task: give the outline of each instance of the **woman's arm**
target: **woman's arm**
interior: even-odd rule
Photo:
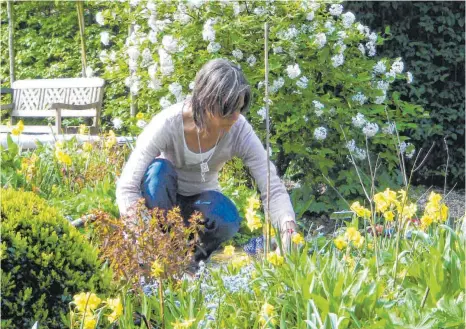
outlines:
[[[261,142],[250,124],[243,118],[242,126],[238,134],[235,153],[241,158],[249,169],[257,184],[261,193],[262,200],[265,208],[267,197],[267,155]],[[287,229],[295,228],[295,214],[288,194],[285,188],[277,174],[275,166],[270,162],[270,215],[272,224],[282,232]]]
[[[142,197],[141,192],[141,181],[149,165],[156,157],[160,155],[166,144],[166,134],[163,134],[163,130],[166,120],[159,114],[154,117],[139,136],[136,142],[136,146],[125,165],[121,175],[117,183],[116,193],[116,197],[121,216],[127,215],[129,208],[137,202]]]

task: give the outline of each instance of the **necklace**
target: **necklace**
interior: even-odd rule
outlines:
[[[212,157],[216,150],[216,147],[218,143],[220,136],[220,135],[222,131],[220,131],[215,144],[213,152],[210,155],[206,160],[203,159],[199,133],[199,128],[197,128],[197,133],[199,148],[199,153],[201,160],[200,166],[202,182],[205,182],[205,174],[210,171],[208,164],[208,162]]]

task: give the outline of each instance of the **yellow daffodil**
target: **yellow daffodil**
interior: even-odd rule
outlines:
[[[428,202],[433,204],[435,205],[439,205],[440,201],[442,200],[442,196],[441,195],[436,193],[432,191],[429,196],[428,198]]]
[[[82,135],[85,135],[87,131],[87,126],[83,124],[82,123],[79,127],[79,129],[78,133]]]
[[[252,196],[248,198],[248,208],[256,210],[257,209],[260,207],[260,202],[257,197],[253,196]]]
[[[22,120],[21,120],[17,123],[17,127],[21,133],[24,131],[24,124]]]
[[[248,208],[245,215],[247,221],[247,225],[250,230],[253,231],[262,227],[262,223],[259,216],[258,217],[255,211]]]
[[[106,304],[107,302],[108,307],[112,310],[112,312],[108,317],[109,322],[112,323],[118,319],[123,313],[123,307],[120,299],[119,297],[117,298],[111,299],[107,299]]]
[[[351,205],[350,209],[355,212],[358,217],[366,218],[370,218],[371,214],[370,210],[366,208],[362,207],[358,201],[356,201]]]
[[[280,255],[279,255],[275,252],[270,252],[267,257],[267,259],[272,265],[277,266],[281,266],[284,262],[284,257]]]
[[[21,133],[21,132],[18,128],[14,128],[11,130],[11,134],[15,136],[19,136]]]
[[[374,245],[372,243],[368,243],[367,247],[369,250],[373,250],[374,249]]]
[[[86,312],[95,310],[101,303],[101,300],[96,294],[88,292],[88,293],[81,292],[73,297],[73,302],[80,313],[81,312],[87,311]],[[86,306],[87,303],[87,308]]]
[[[273,305],[266,303],[264,303],[261,309],[260,316],[259,322],[262,324],[268,323],[275,324],[276,320],[274,319],[275,313],[275,309]]]
[[[141,112],[140,112],[136,115],[136,119],[140,120],[144,119],[144,114]]]
[[[448,219],[448,215],[449,209],[445,204],[442,204],[440,208],[440,219],[443,223],[444,222]]]
[[[355,260],[350,256],[344,255],[343,258],[343,260],[351,269],[354,268],[355,264]]]
[[[86,315],[84,320],[83,329],[95,329],[96,327],[97,322],[95,318],[96,317]]]
[[[92,143],[88,142],[84,142],[82,147],[83,151],[87,152],[88,153],[92,151],[93,147]]]
[[[410,203],[409,205],[405,205],[402,210],[401,217],[404,219],[409,219],[414,217],[416,213],[417,209],[417,205],[414,203]]]
[[[113,131],[114,130],[110,130],[104,143],[105,148],[109,149],[116,145],[117,141],[115,134]]]
[[[432,224],[433,220],[433,218],[431,216],[424,214],[421,218],[420,220],[421,224],[424,229],[428,227]]]
[[[292,242],[297,245],[302,245],[306,242],[305,241],[303,237],[300,233],[297,233],[293,234],[292,238]]]
[[[195,321],[195,319],[189,319],[191,320],[186,320],[182,322],[177,321],[177,322],[172,323],[173,329],[182,329],[189,328]]]
[[[391,211],[387,211],[383,213],[383,215],[386,221],[393,221],[394,219],[394,213]]]
[[[64,146],[64,142],[62,141],[57,141],[55,144],[55,148],[58,149],[62,149]]]
[[[151,269],[151,273],[152,277],[157,278],[161,277],[161,276],[164,272],[164,268],[162,263],[158,260],[155,260],[152,264]]]
[[[346,240],[341,236],[340,236],[335,239],[334,238],[334,243],[336,247],[340,250],[346,248],[347,244]]]
[[[235,257],[235,258],[231,260],[231,265],[232,263],[233,268],[238,269],[242,268],[243,267],[250,262],[248,256],[238,256],[240,257]]]
[[[72,160],[71,157],[60,149],[56,149],[55,155],[57,159],[59,162],[64,164],[68,166],[69,166],[72,164]]]
[[[227,256],[231,256],[234,255],[235,251],[235,250],[234,246],[230,245],[229,246],[225,246],[224,250],[224,254]]]
[[[360,232],[355,228],[353,227],[348,227],[345,233],[345,238],[349,241],[354,241],[360,238],[361,236]]]
[[[361,248],[364,244],[365,238],[363,236],[359,235],[359,237],[354,240],[353,241],[353,245],[357,248]]]

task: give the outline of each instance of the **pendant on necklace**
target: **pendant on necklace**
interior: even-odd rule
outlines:
[[[205,173],[209,172],[209,167],[207,162],[201,162],[200,167],[201,169],[201,173],[205,174]]]

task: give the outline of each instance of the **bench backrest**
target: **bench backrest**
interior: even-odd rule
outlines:
[[[11,87],[13,90],[13,105],[15,111],[25,111],[49,110],[52,103],[61,103],[77,105],[81,105],[93,103],[99,103],[98,107],[101,107],[104,92],[103,88],[105,81],[100,78],[67,78],[65,79],[42,79],[22,80],[14,81]]]

